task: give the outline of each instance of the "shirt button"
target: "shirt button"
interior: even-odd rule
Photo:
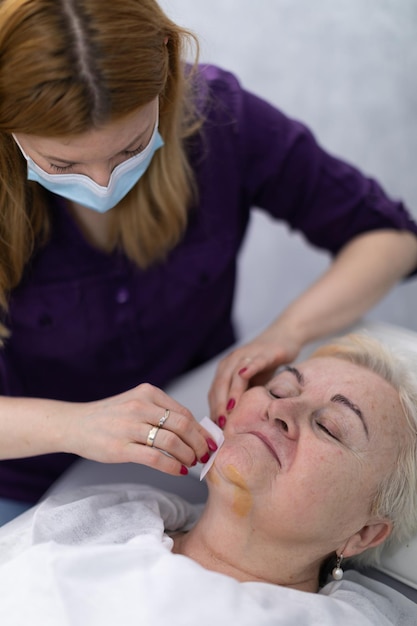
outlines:
[[[129,292],[127,288],[121,288],[117,291],[116,295],[116,299],[117,303],[122,304],[126,303],[129,300],[130,296]]]

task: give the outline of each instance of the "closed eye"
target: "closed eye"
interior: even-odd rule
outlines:
[[[143,151],[144,148],[142,144],[139,147],[133,150],[124,150],[124,154],[131,156],[134,156],[138,154]]]
[[[337,441],[339,441],[338,437],[335,436],[324,424],[317,422],[317,425],[324,433]]]
[[[269,395],[275,399],[280,399],[283,397],[279,395],[278,395],[271,390],[269,388],[268,391]]]
[[[75,165],[71,163],[65,166],[59,166],[55,164],[51,163],[49,164],[51,169],[58,173],[64,173],[70,170],[70,169]],[[133,150],[125,150],[120,154],[130,157],[134,156],[142,152],[144,148],[142,143],[140,146],[139,146]]]
[[[70,164],[66,166],[60,166],[50,163],[50,168],[57,172],[58,173],[63,173],[71,169],[73,166],[74,165]]]

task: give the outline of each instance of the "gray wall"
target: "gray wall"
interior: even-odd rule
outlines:
[[[199,37],[201,45],[201,60],[218,64],[237,73],[244,86],[269,100],[291,116],[302,120],[314,131],[321,144],[331,152],[355,164],[368,174],[377,177],[391,196],[402,198],[417,218],[417,0],[160,0],[160,4],[175,21],[193,30]],[[308,246],[298,235],[290,234],[284,225],[271,225],[265,216],[256,212],[242,256],[236,315],[242,334],[251,333],[271,320],[281,308],[306,287],[328,265],[328,257]],[[368,319],[395,323],[417,331],[417,279],[396,288],[369,313]],[[291,274],[288,278],[289,259],[291,259]]]

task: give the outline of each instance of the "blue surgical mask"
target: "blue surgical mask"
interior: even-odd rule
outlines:
[[[25,152],[14,135],[13,136],[27,162],[27,179],[38,183],[48,190],[60,196],[101,213],[107,212],[120,202],[140,179],[148,167],[156,150],[165,144],[158,130],[158,124],[156,123],[151,139],[144,150],[115,167],[111,174],[109,182],[106,187],[100,185],[84,174],[49,174],[36,164]]]

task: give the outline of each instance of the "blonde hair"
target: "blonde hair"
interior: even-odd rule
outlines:
[[[60,137],[76,135],[122,118],[159,96],[159,128],[166,146],[157,151],[148,170],[139,182],[112,212],[110,251],[119,246],[142,269],[163,257],[179,240],[186,226],[188,212],[195,188],[192,172],[184,149],[184,140],[195,132],[201,123],[192,105],[193,78],[198,56],[198,42],[192,33],[174,24],[153,0],[3,0],[0,5],[0,307],[7,311],[7,294],[20,282],[24,268],[37,244],[47,241],[50,226],[43,188],[27,181],[26,164],[10,133],[22,133],[48,137]],[[195,63],[185,72],[185,51],[190,44],[195,52]]]
[[[413,353],[406,353],[384,345],[375,339],[362,333],[348,335],[318,349],[312,354],[312,358],[326,356],[342,359],[369,369],[391,384],[398,393],[400,401],[409,430],[406,445],[399,447],[398,458],[393,472],[381,481],[375,494],[371,506],[371,514],[378,518],[388,518],[393,524],[392,533],[384,544],[368,550],[351,559],[364,565],[369,565],[379,562],[382,550],[393,550],[417,533],[417,355]]]

